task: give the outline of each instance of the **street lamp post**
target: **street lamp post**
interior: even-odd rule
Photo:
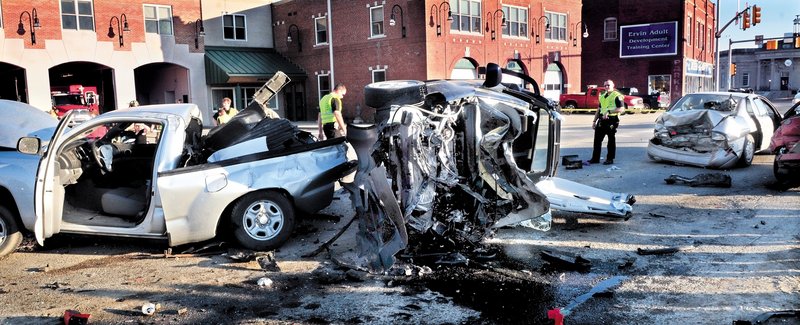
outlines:
[[[117,31],[119,31],[119,36],[118,38],[120,47],[124,47],[124,38],[123,36],[124,32],[130,32],[130,31],[126,15],[123,13],[118,17],[114,16],[110,19],[109,24],[108,37],[112,39],[115,35],[113,27],[113,23],[116,19]],[[122,27],[120,27],[120,20],[122,20]]]
[[[406,38],[406,27],[404,23],[404,19],[403,10],[401,6],[397,4],[396,4],[392,7],[391,12],[389,24],[390,26],[394,26],[396,25],[395,14],[395,9],[398,9],[399,11],[401,23],[401,32],[402,38]]]
[[[584,22],[580,21],[574,24],[570,37],[572,38],[573,43],[573,47],[577,47],[577,34],[578,26],[581,25],[583,26],[584,30],[582,34],[583,39],[584,38],[588,38],[589,34],[588,31],[588,27]]]
[[[289,43],[293,42],[293,40],[291,34],[293,28],[294,28],[298,46],[298,52],[302,52],[302,46],[300,34],[298,25],[292,24],[288,27],[287,36],[287,43]]]
[[[31,12],[23,11],[20,15],[17,33],[20,35],[24,35],[26,31],[24,28],[23,21],[22,19],[23,15],[27,14],[29,21],[29,26],[31,26],[31,43],[36,44],[35,28],[41,28],[36,8],[33,8]]]
[[[437,37],[442,35],[442,30],[441,23],[442,17],[441,19],[441,14],[443,14],[444,6],[446,4],[448,9],[447,12],[447,22],[453,21],[451,8],[449,2],[445,1],[438,5],[434,4],[431,6],[430,25],[435,26],[436,30]],[[435,15],[436,20],[434,20],[434,11]],[[440,14],[440,10],[442,11]]]
[[[546,22],[545,27],[545,31],[548,32],[550,31],[550,25],[549,18],[545,16],[541,16],[541,17],[533,19],[534,23],[535,39],[536,44],[540,43],[540,36],[541,34],[539,28],[539,24],[544,21]]]
[[[204,36],[205,32],[202,19],[199,18],[194,22],[195,26],[195,40],[194,38],[195,44],[195,48],[198,49],[199,47],[199,37]]]

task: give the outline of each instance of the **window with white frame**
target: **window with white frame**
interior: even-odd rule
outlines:
[[[547,20],[550,24],[550,31],[546,31],[545,35],[545,39],[548,40],[566,41],[567,33],[567,21],[566,14],[556,13],[550,12],[546,12],[545,15],[547,18]]]
[[[451,30],[465,32],[481,33],[481,1],[477,0],[460,0],[451,2],[451,9],[453,21],[451,23]],[[442,19],[446,19],[446,13],[443,13]]]
[[[691,46],[692,40],[693,24],[692,26],[693,21],[691,16],[687,16],[687,22],[685,39],[687,40],[689,46],[690,44]]]
[[[328,44],[327,37],[327,17],[323,16],[324,17],[319,17],[315,18],[315,24],[316,38],[315,36],[316,45],[324,44]]]
[[[235,14],[227,14],[223,16],[223,38],[226,40],[246,40],[246,19],[245,15]]]
[[[377,82],[386,81],[386,70],[384,69],[375,69],[373,70],[372,71],[372,83]]]
[[[94,30],[94,22],[92,1],[82,0],[60,0],[62,23],[62,29],[83,30]]]
[[[527,38],[528,36],[528,9],[519,7],[503,5],[503,10],[504,16],[506,19],[506,26],[502,26],[502,34],[507,36]]]
[[[618,36],[617,25],[617,18],[613,17],[609,17],[604,20],[604,40],[616,40]]]
[[[383,6],[377,6],[370,8],[371,35],[371,37],[382,36],[384,35],[384,17]]]
[[[744,87],[749,87],[749,73],[743,73],[742,76],[741,80],[743,88]]]
[[[170,6],[154,5],[143,5],[144,10],[145,28],[145,33],[154,33],[164,35],[173,35],[172,11]]]
[[[319,99],[322,99],[322,97],[331,92],[330,74],[319,74],[318,76],[317,74],[318,83],[318,87]]]

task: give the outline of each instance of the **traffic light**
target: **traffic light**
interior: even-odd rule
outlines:
[[[796,48],[800,48],[800,36],[796,36],[794,40],[795,41],[794,43],[794,47]]]
[[[759,23],[761,22],[761,7],[754,5],[753,8],[752,22],[751,25],[754,26]]]
[[[731,73],[731,75],[735,75],[737,71],[736,70],[736,63],[731,63],[730,69]]]
[[[750,16],[749,11],[745,11],[743,14],[743,22],[742,29],[745,30],[749,28],[750,28]]]

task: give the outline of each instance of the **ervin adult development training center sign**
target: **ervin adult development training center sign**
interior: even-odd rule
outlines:
[[[676,55],[678,47],[678,26],[676,22],[668,22],[647,24],[620,26],[620,58],[642,57],[653,56]]]

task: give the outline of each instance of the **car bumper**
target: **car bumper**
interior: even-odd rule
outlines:
[[[707,153],[701,153],[678,149],[676,149],[654,144],[650,142],[647,148],[647,153],[650,158],[657,161],[668,161],[676,163],[701,167],[707,167],[712,168],[725,169],[733,167],[740,158],[733,150],[720,148]]]

